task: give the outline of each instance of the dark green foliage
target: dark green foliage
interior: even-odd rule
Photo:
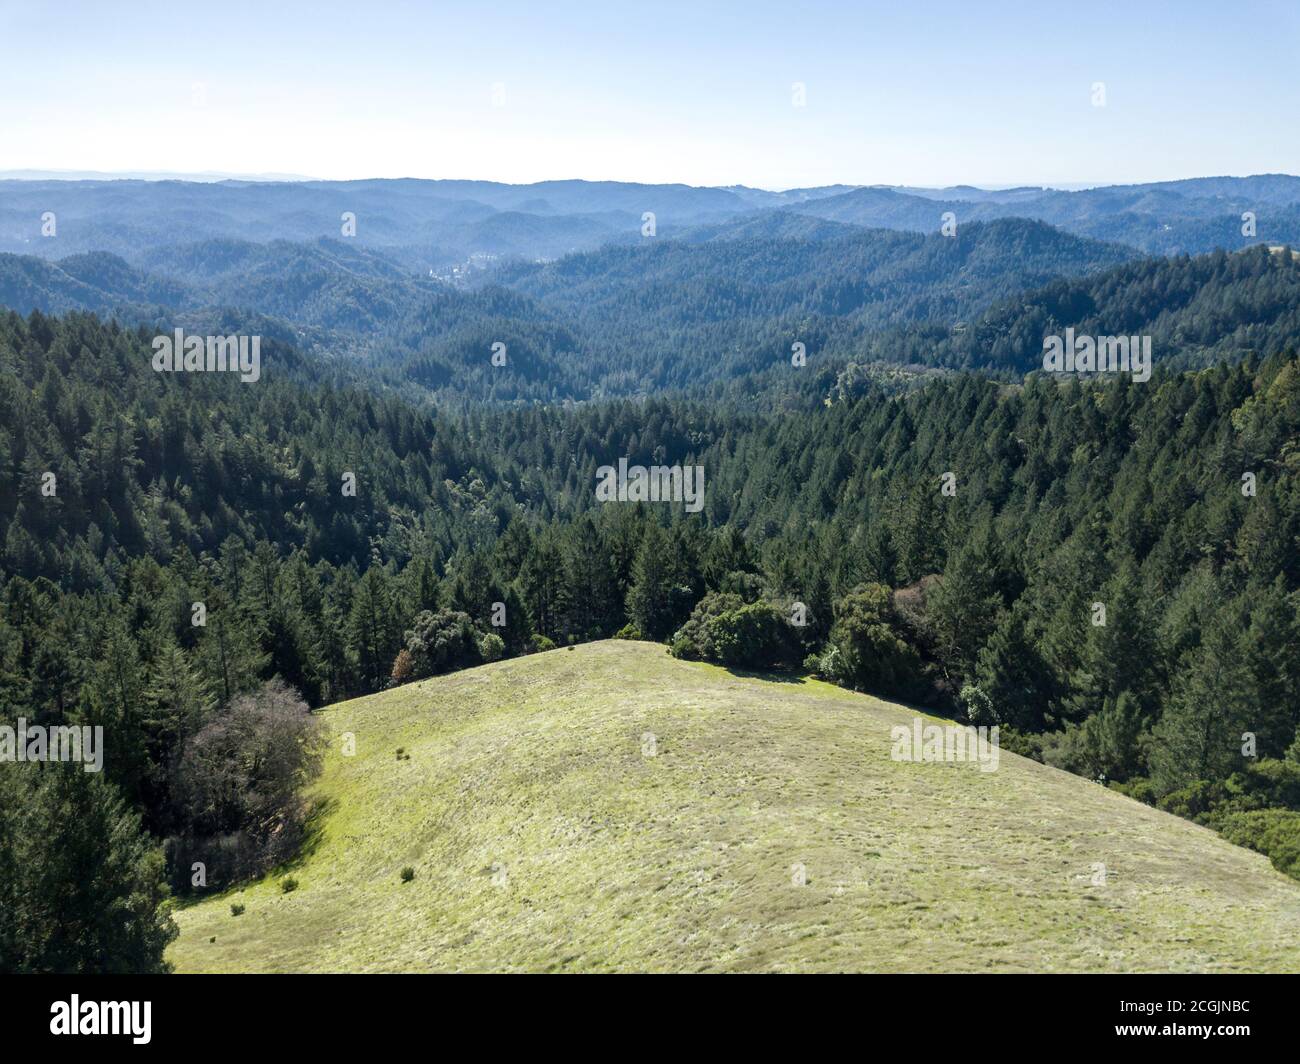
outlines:
[[[1230,814],[1220,819],[1216,824],[1219,831],[1230,841],[1266,854],[1277,869],[1300,880],[1300,812],[1290,809],[1270,808]]]
[[[413,658],[415,679],[465,667],[478,662],[480,634],[475,628],[468,614],[444,608],[437,611],[423,611],[415,618],[412,629],[406,633],[406,648]]]
[[[791,625],[787,616],[777,605],[765,600],[747,603],[733,592],[709,593],[696,607],[690,618],[672,638],[671,649],[674,656],[688,659],[714,661],[728,666],[762,670],[791,667],[799,663],[801,646],[796,629]]]
[[[165,905],[164,859],[156,843],[141,829],[140,819],[102,774],[85,772],[80,764],[7,764],[0,773],[0,934],[0,969],[8,972],[109,973],[164,972],[164,949],[178,933]]]
[[[670,552],[668,536],[656,522],[649,522],[646,527],[632,570],[632,584],[627,597],[627,612],[631,622],[644,637],[656,640],[664,639],[672,629],[680,610],[679,602],[674,593],[678,589],[677,576],[677,561]]]
[[[148,335],[81,316],[1,315],[0,327],[0,716],[103,726],[111,756],[103,775],[168,850],[171,883],[186,890],[195,853],[218,883],[265,865],[255,812],[196,783],[205,745],[227,766],[245,746],[232,737],[239,701],[277,676],[317,705],[482,661],[609,635],[673,641],[674,652],[756,669],[814,657],[818,671],[852,687],[929,704],[1015,729],[1024,750],[1209,823],[1251,813],[1249,833],[1285,853],[1286,831],[1255,813],[1300,805],[1278,757],[1293,744],[1300,715],[1300,483],[1300,368],[1293,353],[1181,375],[1161,368],[1149,384],[997,383],[969,374],[937,376],[908,394],[836,385],[836,375],[812,371],[766,410],[675,398],[538,407],[427,407],[268,340],[261,383],[154,374],[148,367]],[[594,502],[595,468],[624,456],[632,463],[702,464],[707,484],[704,509]],[[1219,288],[1223,310],[1289,291],[1283,266],[1233,261],[1186,268]],[[1151,264],[1101,292],[1121,308],[1154,278],[1190,292],[1174,271]],[[1211,306],[1193,292],[1175,315],[1188,328]],[[301,826],[300,776],[278,795]],[[796,631],[788,620],[793,602],[806,604],[809,625]],[[43,471],[58,472],[57,496],[39,494]],[[356,497],[338,491],[344,471],[358,474]],[[956,496],[939,493],[943,472],[956,473]],[[1256,494],[1242,494],[1242,473],[1256,474]],[[1217,317],[1197,335],[1227,336]],[[192,624],[193,603],[205,604],[206,623]],[[1106,605],[1106,625],[1091,622],[1096,602]]]
[[[907,697],[914,696],[921,684],[922,663],[917,651],[901,637],[897,618],[891,607],[889,589],[879,584],[868,584],[854,589],[837,603],[828,647],[820,662],[819,672],[829,679],[855,689]]]

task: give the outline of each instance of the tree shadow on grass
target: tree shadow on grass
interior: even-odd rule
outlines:
[[[869,697],[927,718],[960,723],[960,714],[956,711],[912,701],[894,694],[871,691],[862,691],[837,685],[827,680],[819,681],[844,691]],[[811,674],[776,670],[765,671],[726,666],[715,662],[723,670],[736,677],[801,686],[807,686],[810,682],[819,678]]]
[[[769,682],[775,682],[800,686],[808,684],[810,675],[794,672],[773,670],[769,671],[747,669],[722,665],[718,666],[731,675],[741,678],[757,679]]]
[[[322,797],[314,800],[303,824],[302,840],[295,854],[287,860],[257,875],[230,883],[215,893],[201,891],[190,893],[172,893],[171,902],[174,910],[183,910],[198,904],[242,892],[250,886],[264,879],[275,880],[290,872],[301,868],[319,847],[324,835],[324,827],[329,817],[338,808],[338,800],[331,797]]]
[[[324,827],[329,818],[337,809],[339,804],[337,799],[332,797],[319,797],[314,800],[304,822],[302,841],[294,855],[283,863],[270,870],[269,876],[278,877],[288,872],[301,868],[320,846],[324,836]]]

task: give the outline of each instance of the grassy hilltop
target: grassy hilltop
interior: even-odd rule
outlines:
[[[516,971],[1147,971],[1300,970],[1300,884],[1199,826],[1141,805],[1093,783],[1004,752],[995,773],[971,765],[891,761],[890,726],[912,722],[912,710],[822,684],[739,677],[717,667],[674,660],[657,644],[606,641],[485,666],[334,706],[323,713],[332,743],[319,793],[325,804],[315,845],[292,870],[299,889],[282,894],[275,877],[178,911],[181,934],[168,955],[180,972],[509,970]],[[341,736],[355,735],[356,756],[341,756]],[[806,867],[807,885],[792,884],[793,865]],[[1095,864],[1107,867],[1107,884],[1093,885]]]

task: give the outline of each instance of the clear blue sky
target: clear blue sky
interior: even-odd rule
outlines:
[[[284,172],[327,178],[378,176],[452,177],[523,181],[568,177],[784,187],[842,182],[912,184],[1111,183],[1215,174],[1300,171],[1300,2],[1276,2],[922,2],[569,2],[284,3],[0,2],[0,168]],[[1093,106],[1093,83],[1105,83],[1106,107]],[[792,104],[795,82],[806,85],[806,106]]]

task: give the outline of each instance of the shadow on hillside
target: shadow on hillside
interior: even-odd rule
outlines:
[[[927,718],[961,723],[960,714],[953,710],[908,700],[897,695],[867,690],[860,691],[847,687],[839,687],[840,690],[863,695]],[[732,676],[806,687],[816,676],[791,672],[751,670],[717,665]],[[830,684],[830,681],[820,681]]]
[[[337,800],[332,798],[319,798],[313,804],[304,823],[302,843],[293,857],[263,873],[227,884],[214,893],[199,892],[191,893],[174,893],[171,900],[174,908],[179,911],[215,899],[242,892],[251,885],[265,878],[275,879],[302,866],[316,850],[322,841],[325,823],[338,804]]]
[[[806,675],[787,672],[769,671],[759,671],[720,665],[727,673],[740,678],[749,678],[795,685],[799,686],[806,685],[810,678]]]
[[[320,797],[315,800],[304,823],[302,843],[293,857],[272,870],[269,874],[276,877],[302,867],[319,847],[324,835],[324,826],[329,817],[338,807],[337,799],[330,797]]]

